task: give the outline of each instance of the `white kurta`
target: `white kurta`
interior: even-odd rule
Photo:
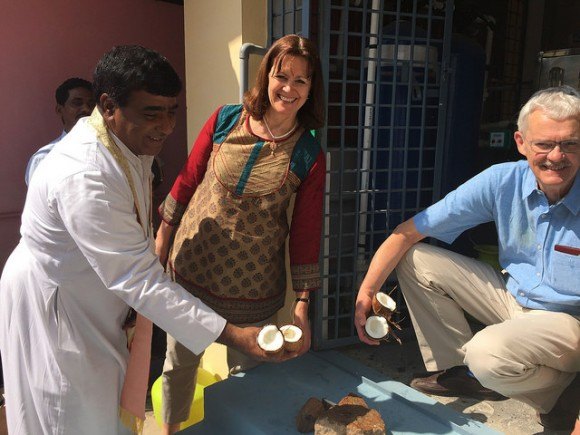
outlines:
[[[168,278],[152,250],[152,241],[147,239],[135,216],[133,195],[123,172],[111,154],[96,138],[96,134],[85,118],[52,150],[31,180],[22,217],[21,240],[5,265],[0,284],[0,345],[4,374],[9,434],[117,434],[126,432],[118,420],[119,400],[128,358],[127,343],[122,326],[130,305],[198,354],[218,337],[225,325],[225,320]],[[121,150],[129,162],[136,187],[140,210],[144,213],[150,209],[149,177],[152,157],[134,155],[120,143]]]

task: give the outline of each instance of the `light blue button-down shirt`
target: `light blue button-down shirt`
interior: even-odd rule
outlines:
[[[527,162],[523,160],[492,166],[465,183],[441,200],[415,216],[414,220],[416,227],[421,234],[451,243],[465,230],[486,222],[494,221],[498,230],[499,252],[499,263],[509,274],[506,285],[519,304],[528,308],[564,312],[580,316],[580,256],[554,250],[556,245],[580,249],[580,175],[577,174],[572,188],[566,196],[555,204],[550,205],[544,193],[539,190],[535,177]]]

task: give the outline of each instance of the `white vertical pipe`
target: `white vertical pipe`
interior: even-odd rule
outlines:
[[[375,86],[377,64],[376,59],[377,53],[378,39],[377,35],[379,26],[380,13],[379,9],[380,5],[380,0],[372,0],[369,44],[365,104],[363,140],[363,147],[361,167],[361,191],[359,212],[359,239],[358,248],[359,252],[357,266],[358,270],[366,270],[365,257],[366,233],[368,206],[369,174],[371,159],[371,151],[374,120],[374,108]]]
[[[322,290],[323,294],[322,303],[322,313],[323,319],[328,319],[328,305],[329,283],[329,260],[330,216],[330,206],[331,176],[330,172],[331,168],[331,152],[326,152],[326,179],[325,188],[324,211],[324,234],[323,239],[324,243],[323,248],[324,255],[323,262],[323,273]],[[328,340],[328,320],[322,320],[322,340]]]

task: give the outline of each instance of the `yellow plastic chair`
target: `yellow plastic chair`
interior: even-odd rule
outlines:
[[[205,387],[222,380],[219,375],[211,373],[199,366],[197,376],[197,382],[193,399],[190,411],[189,419],[181,424],[180,431],[203,420],[204,416],[204,391]],[[153,384],[151,390],[151,396],[154,415],[155,419],[161,427],[163,423],[161,416],[162,410],[162,379],[160,376]]]

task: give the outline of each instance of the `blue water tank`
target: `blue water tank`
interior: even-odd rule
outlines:
[[[378,125],[377,140],[373,145],[369,186],[371,190],[367,228],[375,234],[367,239],[367,243],[372,243],[371,250],[375,250],[396,225],[409,217],[404,210],[429,206],[432,196],[420,193],[420,187],[432,187],[437,132],[439,87],[437,76],[439,49],[434,44],[426,45],[426,32],[419,28],[412,29],[409,22],[394,22],[387,26],[381,41],[375,80],[379,83],[378,96],[379,104],[375,111],[376,121]]]
[[[446,122],[447,128],[441,182],[441,197],[453,190],[477,173],[477,160],[480,124],[483,101],[483,94],[485,75],[485,52],[482,46],[472,39],[463,35],[453,34],[451,44],[451,60],[450,91]]]

